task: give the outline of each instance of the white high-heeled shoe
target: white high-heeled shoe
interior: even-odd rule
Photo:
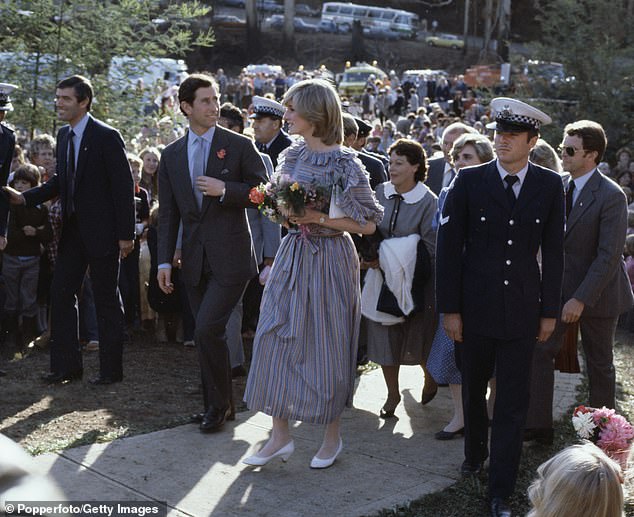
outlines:
[[[310,468],[317,469],[324,469],[332,466],[338,456],[342,451],[343,447],[343,443],[341,437],[340,437],[338,446],[337,450],[333,456],[329,458],[323,459],[319,458],[316,456],[313,457],[310,463]]]
[[[263,457],[264,456],[253,455],[246,458],[242,460],[243,463],[252,466],[263,466],[275,458],[280,457],[285,463],[294,452],[294,442],[292,439],[288,444],[269,456]]]

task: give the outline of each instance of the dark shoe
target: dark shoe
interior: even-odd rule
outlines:
[[[483,466],[483,462],[470,462],[465,460],[461,466],[461,473],[463,477],[468,477],[475,476],[479,475],[482,470]]]
[[[438,392],[438,385],[436,385],[436,386],[433,390],[425,391],[424,387],[423,389],[423,393],[420,399],[420,403],[424,406],[425,404],[429,404],[434,398]]]
[[[239,365],[233,368],[232,368],[231,372],[232,378],[246,377],[247,373],[247,372],[243,365]]]
[[[450,432],[442,430],[434,434],[435,439],[443,441],[450,440],[454,438],[455,436],[460,435],[464,435],[464,427],[452,432]]]
[[[525,429],[523,439],[526,442],[530,441],[534,441],[541,445],[552,445],[554,440],[554,430],[551,428],[532,428],[530,429]]]
[[[118,382],[122,382],[123,378],[122,376],[103,376],[105,377],[100,376],[89,381],[91,385],[108,385],[113,384]]]
[[[211,407],[205,414],[199,427],[201,432],[208,433],[219,431],[224,425],[226,421],[231,419],[232,413],[231,408],[229,407],[222,409]]]
[[[75,380],[81,380],[83,376],[83,369],[80,369],[73,372],[65,373],[55,373],[55,372],[47,374],[42,377],[42,380],[49,384],[65,384],[71,382]]]
[[[511,517],[512,513],[509,505],[504,499],[495,497],[491,499],[490,508],[490,513],[491,517]]]
[[[379,413],[380,418],[384,419],[395,418],[395,409],[385,410],[387,409],[383,408],[380,411],[380,415]]]

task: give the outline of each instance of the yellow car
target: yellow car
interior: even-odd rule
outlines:
[[[464,42],[462,38],[458,36],[450,34],[439,34],[434,36],[428,36],[425,40],[428,45],[434,47],[440,47],[456,49],[460,49],[464,48]]]

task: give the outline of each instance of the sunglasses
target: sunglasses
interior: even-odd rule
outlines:
[[[559,145],[558,150],[560,154],[564,152],[570,157],[574,157],[576,153],[580,151],[584,151],[584,149],[577,149],[572,146],[565,146]]]

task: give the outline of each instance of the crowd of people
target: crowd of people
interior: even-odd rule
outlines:
[[[344,447],[339,417],[351,405],[357,364],[368,359],[381,365],[388,395],[378,412],[381,418],[394,418],[400,402],[399,366],[421,365],[425,377],[420,403],[430,404],[441,386],[449,386],[455,409],[435,438],[442,441],[465,435],[464,477],[478,475],[488,458],[490,515],[508,515],[524,439],[550,445],[553,440],[552,406],[554,366],[566,334],[580,332],[587,365],[591,406],[616,407],[612,345],[617,324],[632,325],[634,258],[623,259],[634,244],[632,224],[630,150],[620,149],[613,170],[603,161],[607,142],[602,126],[584,119],[563,128],[559,153],[539,137],[540,126],[553,122],[547,114],[514,98],[497,98],[486,108],[461,78],[420,77],[402,84],[393,73],[388,84],[370,78],[360,99],[341,99],[330,82],[302,70],[289,77],[242,76],[237,90],[221,69],[217,74],[192,73],[173,91],[181,114],[173,113],[164,131],[139,134],[127,147],[118,131],[90,115],[93,87],[84,76],[72,76],[57,84],[56,107],[64,126],[55,137],[44,134],[17,142],[4,124],[0,147],[11,147],[0,164],[5,184],[0,223],[8,223],[2,239],[4,292],[2,346],[16,351],[48,344],[52,362],[46,383],[65,384],[83,378],[82,352],[99,351],[100,369],[95,385],[123,381],[123,343],[138,330],[157,331],[198,351],[203,391],[203,411],[192,416],[202,432],[218,432],[235,416],[231,377],[245,374],[242,334],[255,336],[245,395],[248,407],[272,416],[272,435],[262,449],[242,461],[260,467],[277,458],[288,461],[294,450],[288,420],[325,425],[324,438],[309,467],[331,468]],[[284,176],[302,185],[325,185],[330,195],[324,206],[285,213],[282,226],[266,218],[251,201],[251,190],[272,177]],[[555,459],[541,467],[530,493],[534,515],[554,515],[554,490],[566,483],[581,486]],[[583,465],[602,464],[601,479],[611,485],[602,515],[618,515],[621,469],[590,443],[560,454]],[[0,84],[0,114],[10,112],[12,85]],[[576,492],[558,491],[562,504]],[[600,489],[588,488],[587,496],[601,498]]]

